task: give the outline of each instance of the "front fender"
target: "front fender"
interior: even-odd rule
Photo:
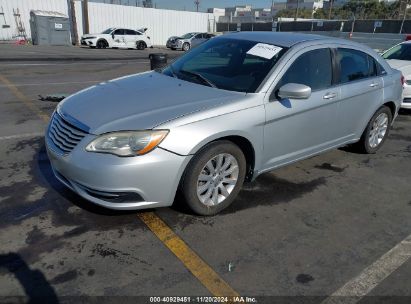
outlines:
[[[170,128],[170,133],[160,145],[160,147],[180,155],[191,155],[195,154],[203,147],[207,144],[218,139],[230,136],[238,136],[247,139],[253,147],[255,152],[255,169],[260,168],[261,159],[263,147],[263,132],[265,117],[265,111],[262,105],[234,112],[197,121],[172,128]],[[166,125],[161,127],[167,128]]]

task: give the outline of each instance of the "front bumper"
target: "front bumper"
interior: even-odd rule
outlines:
[[[181,49],[182,47],[182,43],[177,41],[178,42],[172,42],[168,41],[166,44],[167,49],[168,48],[175,49]]]
[[[97,39],[96,38],[90,39],[81,38],[81,45],[88,46],[96,46]]]
[[[129,210],[168,206],[172,205],[181,176],[191,156],[180,156],[159,148],[143,156],[129,157],[120,157],[113,155],[89,152],[85,151],[85,146],[96,137],[88,134],[67,156],[54,152],[46,134],[46,147],[53,171],[57,179],[84,198],[96,204],[107,208],[121,210]]]

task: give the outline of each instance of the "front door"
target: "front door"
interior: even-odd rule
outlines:
[[[266,105],[266,120],[264,132],[264,153],[263,166],[266,170],[312,155],[333,145],[335,137],[335,122],[337,118],[337,103],[340,97],[340,91],[333,86],[333,74],[331,50],[327,48],[316,48],[309,50],[304,50],[294,56],[284,69],[285,71],[276,85],[270,97],[270,101]],[[282,99],[277,96],[278,89],[288,83],[295,83],[307,85],[313,90],[309,99]]]
[[[113,47],[123,48],[126,47],[125,34],[125,33],[124,29],[117,29],[112,33]]]

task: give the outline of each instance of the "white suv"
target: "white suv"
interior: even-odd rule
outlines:
[[[148,47],[153,47],[149,36],[146,35],[147,28],[143,28],[138,30],[134,30],[121,28],[110,28],[99,34],[86,34],[81,37],[81,44],[88,46],[92,48],[124,48],[137,49],[142,50]]]

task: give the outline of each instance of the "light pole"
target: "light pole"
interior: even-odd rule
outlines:
[[[400,35],[402,32],[404,23],[407,15],[407,11],[409,7],[409,3],[408,5],[409,0],[408,0],[405,2],[405,6],[403,18],[401,23],[400,32],[399,31]]]

